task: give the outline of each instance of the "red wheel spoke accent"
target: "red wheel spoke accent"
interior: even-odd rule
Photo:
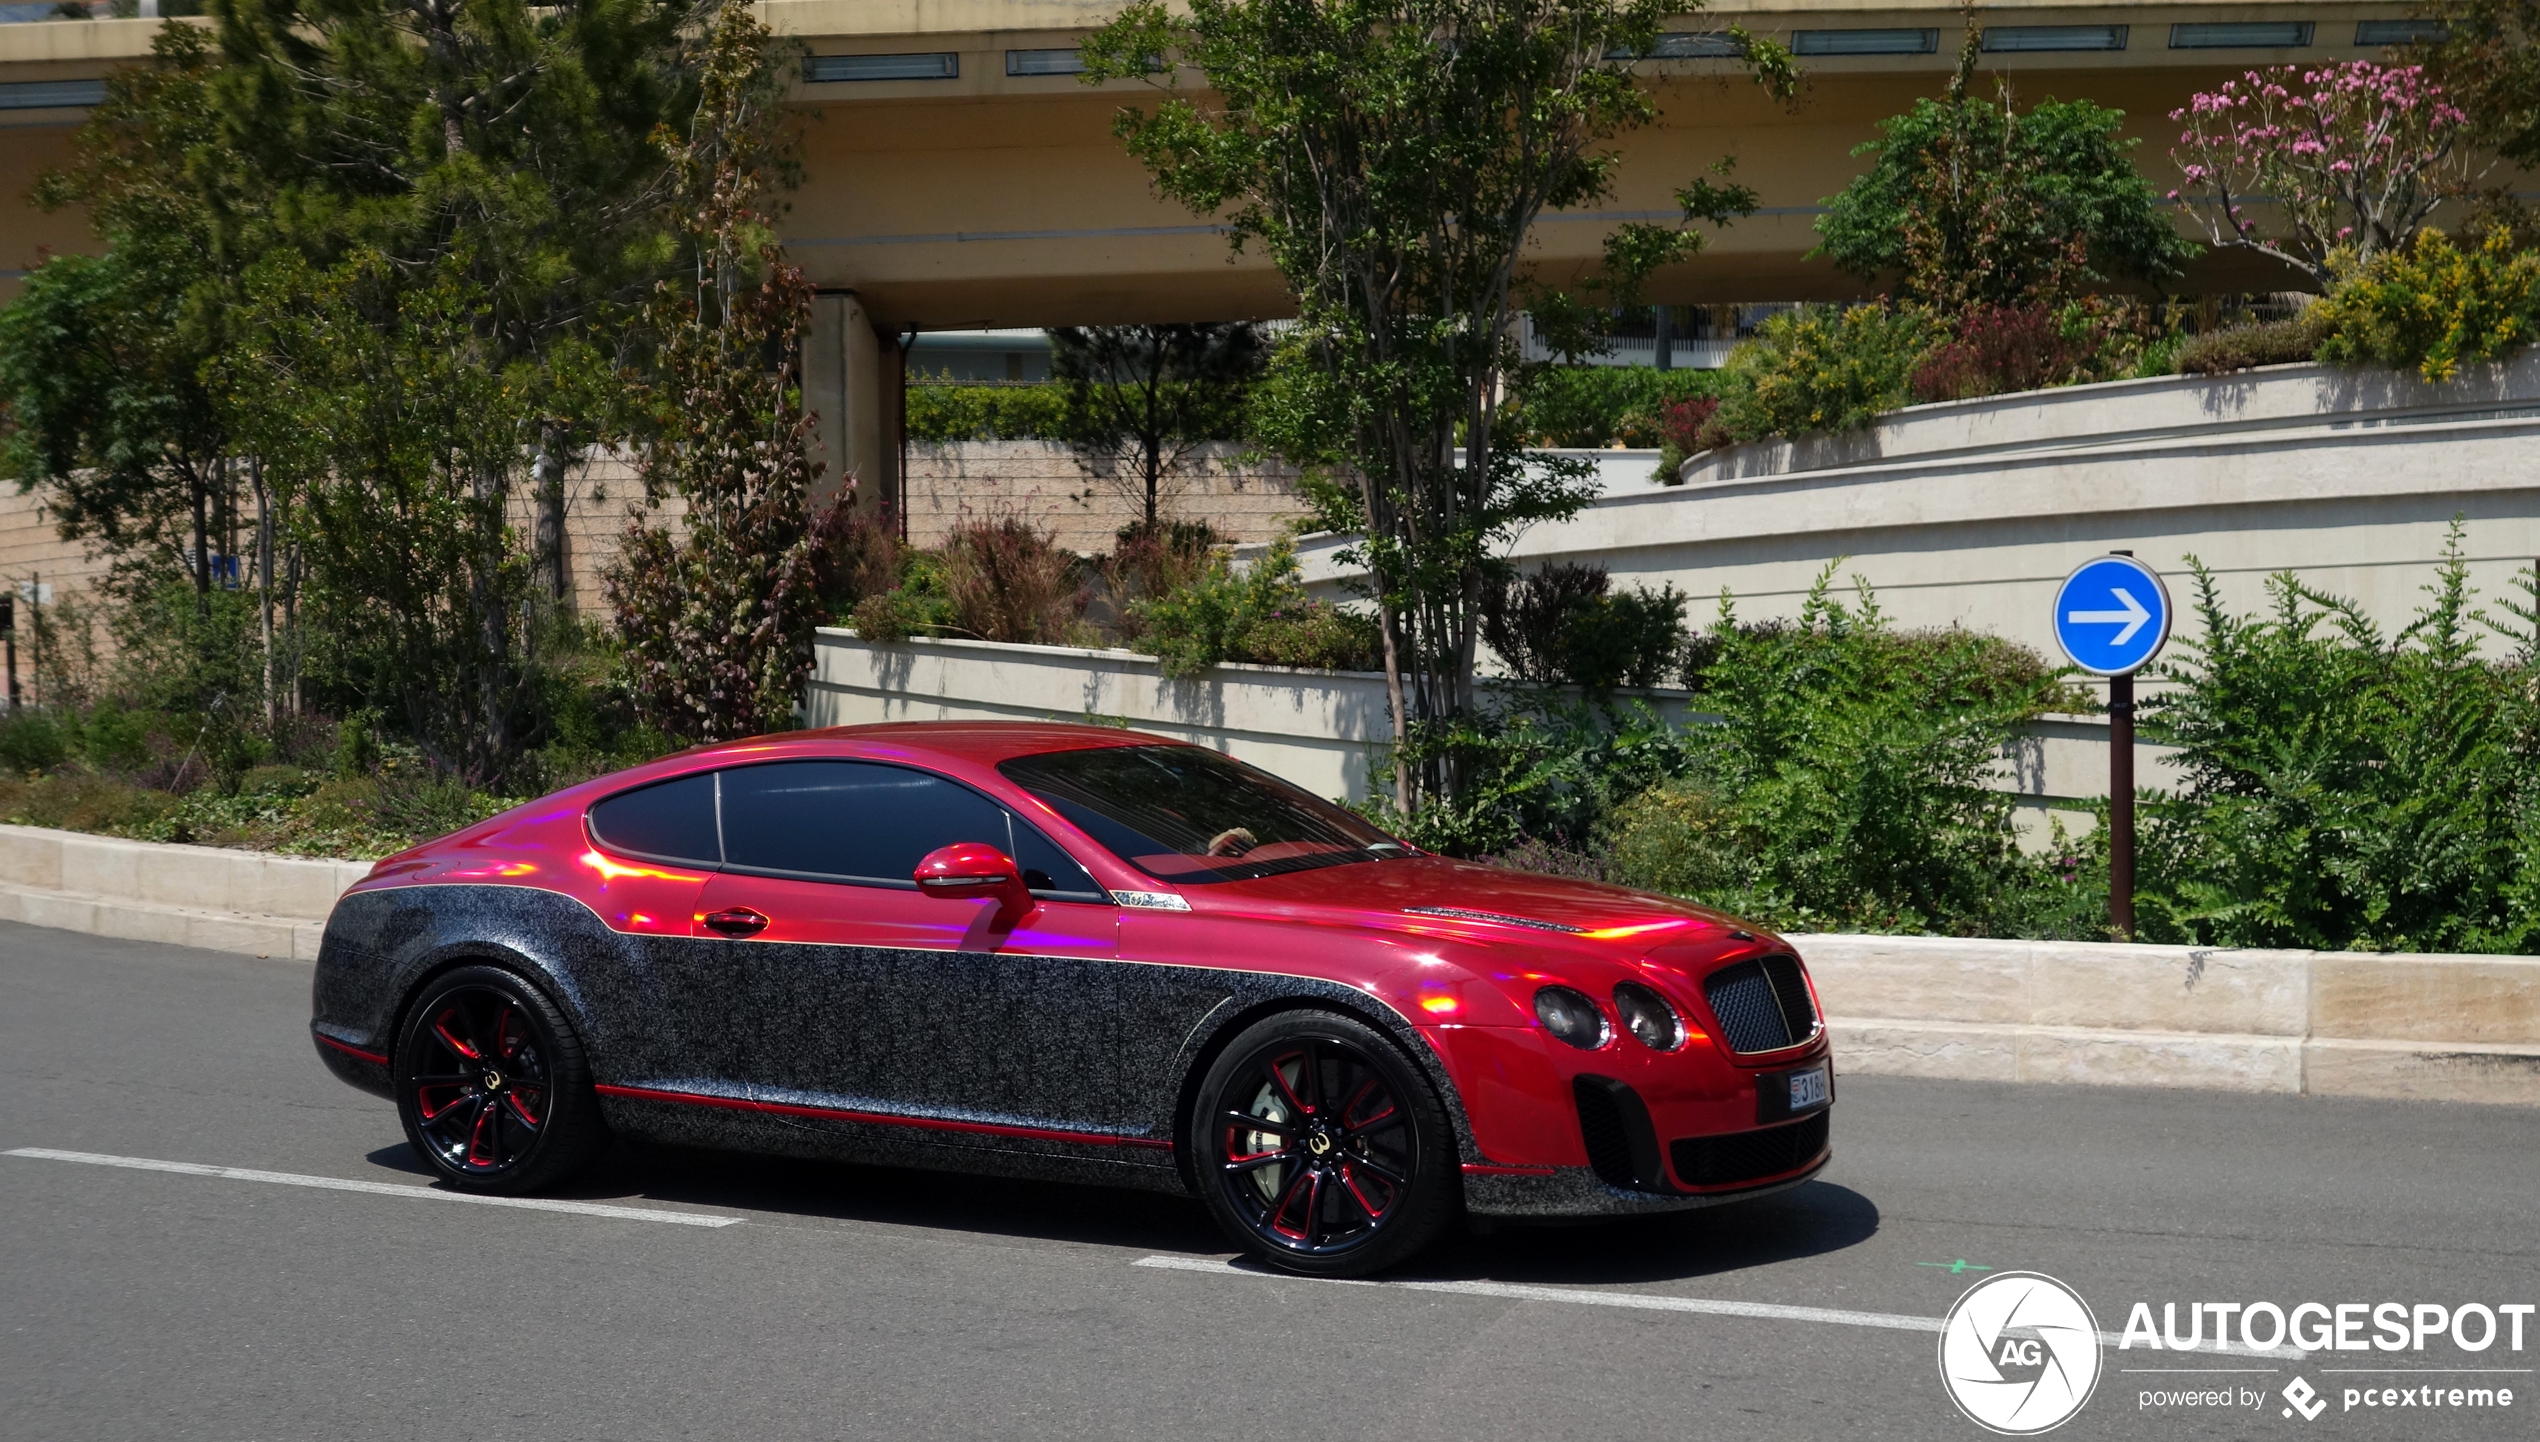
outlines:
[[[454,1007],[434,1021],[432,1030],[442,1043],[458,1056],[471,1060],[483,1060],[482,1056],[472,1043],[454,1035],[449,1026],[451,1015],[458,1009]]]
[[[1288,1120],[1255,1116],[1247,1113],[1229,1110],[1226,1114],[1228,1121],[1240,1130],[1257,1131],[1290,1138],[1304,1130],[1302,1126]]]
[[[510,1035],[510,1025],[517,1012],[516,1008],[506,1004],[497,1015],[493,1040],[493,1055],[504,1062],[515,1059],[517,1044]]]
[[[1355,1162],[1344,1162],[1341,1172],[1344,1185],[1343,1190],[1358,1207],[1370,1223],[1380,1222],[1384,1216],[1384,1210],[1371,1204],[1360,1189],[1355,1174]]]
[[[439,1086],[417,1089],[417,1104],[420,1117],[427,1124],[438,1120],[452,1109],[470,1099],[470,1094],[462,1091],[446,1104],[436,1108],[428,1100],[427,1091],[442,1090]]]
[[[489,1104],[481,1107],[471,1128],[465,1157],[471,1166],[492,1167],[499,1163],[492,1146],[499,1141],[497,1121],[500,1114],[499,1109]]]
[[[1346,1130],[1353,1130],[1365,1124],[1352,1122],[1351,1117],[1356,1110],[1381,1084],[1381,1077],[1370,1075],[1340,1108],[1335,1116],[1335,1121]],[[1392,1110],[1389,1103],[1386,1115]]]
[[[541,1125],[540,1119],[528,1109],[521,1092],[515,1091],[509,1095],[507,1099],[510,1110],[522,1124],[534,1131]]]
[[[1301,1236],[1302,1231],[1291,1231],[1283,1222],[1286,1212],[1300,1192],[1307,1190],[1313,1174],[1309,1168],[1299,1167],[1286,1181],[1265,1219],[1265,1224],[1271,1229],[1284,1235]]]
[[[1232,1173],[1255,1172],[1269,1165],[1292,1159],[1284,1152],[1270,1152],[1232,1158],[1223,1164],[1225,1171]]]
[[[1272,1081],[1289,1104],[1305,1115],[1312,1115],[1313,1108],[1300,1093],[1297,1087],[1287,1078],[1283,1064],[1288,1058],[1280,1058],[1272,1062],[1269,1071]],[[1299,1077],[1305,1079],[1309,1090],[1313,1085],[1311,1077],[1313,1059],[1310,1047],[1298,1060]]]
[[[1323,1198],[1325,1183],[1325,1174],[1319,1171],[1311,1171],[1309,1177],[1305,1234],[1304,1239],[1308,1248],[1318,1248],[1322,1245],[1325,1231],[1323,1217]]]

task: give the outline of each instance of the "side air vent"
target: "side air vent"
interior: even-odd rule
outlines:
[[[1679,1182],[1688,1187],[1726,1186],[1783,1175],[1808,1164],[1826,1149],[1830,1130],[1830,1114],[1823,1112],[1790,1124],[1730,1135],[1679,1139],[1672,1144],[1671,1157]]]
[[[1767,1052],[1801,1044],[1815,1034],[1817,1021],[1797,958],[1778,953],[1741,961],[1713,972],[1703,982],[1705,996],[1733,1051],[1743,1053]]]
[[[1645,1104],[1630,1086],[1614,1079],[1582,1074],[1574,1079],[1574,1095],[1590,1164],[1602,1180],[1618,1188],[1652,1191],[1667,1191],[1655,1130]]]

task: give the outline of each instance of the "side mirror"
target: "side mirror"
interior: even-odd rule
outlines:
[[[1017,863],[995,846],[979,842],[958,842],[930,853],[919,862],[913,876],[920,890],[930,895],[953,899],[1000,899],[1000,921],[1018,919],[1035,905]]]

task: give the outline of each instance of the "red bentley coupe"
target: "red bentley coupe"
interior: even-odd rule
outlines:
[[[320,1056],[346,1082],[394,1099],[411,1143],[454,1187],[522,1193],[560,1181],[617,1132],[680,1143],[1196,1193],[1236,1242],[1279,1267],[1320,1276],[1365,1274],[1409,1257],[1457,1216],[1582,1218],[1698,1207],[1800,1185],[1828,1162],[1830,1050],[1804,965],[1780,940],[1694,906],[1628,890],[1496,869],[1421,853],[1347,812],[1211,750],[1132,732],[1068,724],[941,724],[858,726],[700,748],[563,791],[382,862],[334,908],[316,971],[312,1029]]]

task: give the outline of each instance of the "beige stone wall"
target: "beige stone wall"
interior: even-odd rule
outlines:
[[[1123,489],[1087,471],[1064,445],[1036,440],[910,445],[908,467],[908,539],[918,546],[934,546],[963,521],[1015,516],[1052,531],[1061,547],[1080,552],[1108,552],[1118,529],[1138,517],[1139,507]],[[1222,443],[1208,446],[1185,463],[1168,511],[1184,520],[1204,521],[1238,541],[1266,541],[1305,510],[1292,466],[1243,463],[1238,444]]]

